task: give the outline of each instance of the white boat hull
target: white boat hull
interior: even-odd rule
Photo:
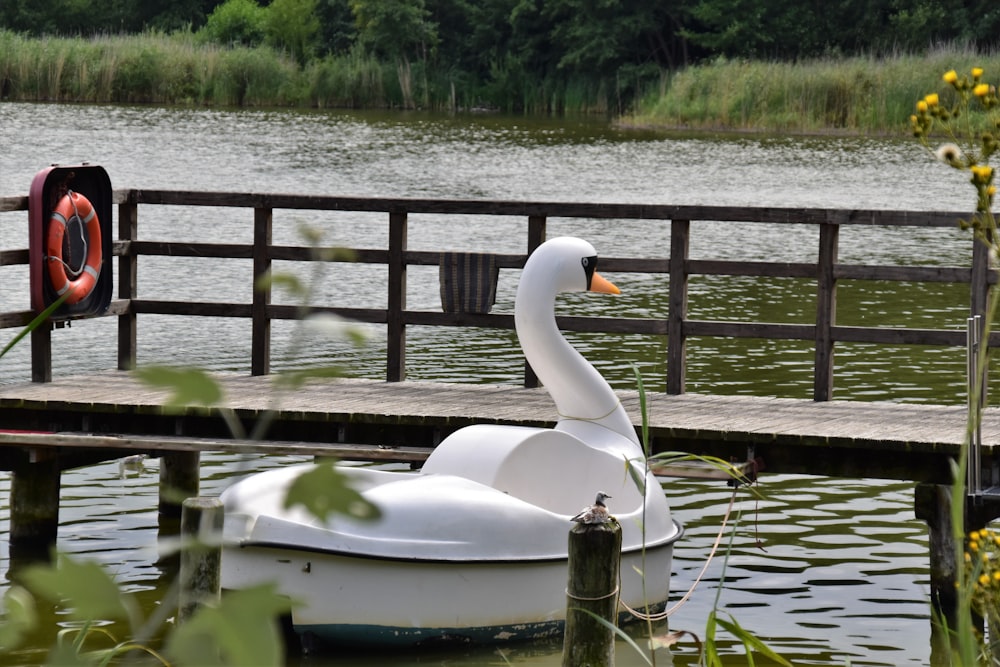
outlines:
[[[566,609],[567,562],[564,558],[536,561],[489,561],[469,562],[389,559],[249,544],[226,547],[224,554],[223,588],[241,588],[262,582],[276,582],[280,591],[300,603],[292,612],[293,627],[307,648],[316,644],[406,646],[440,642],[500,643],[552,637],[562,632]],[[633,608],[662,609],[668,599],[674,539],[644,553],[623,553],[621,600]]]

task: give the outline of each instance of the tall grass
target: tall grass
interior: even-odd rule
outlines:
[[[0,29],[0,90],[4,99],[23,101],[205,105],[399,108],[415,106],[433,109],[486,107],[529,113],[613,113],[628,106],[644,85],[657,79],[656,72],[644,70],[615,80],[543,77],[528,71],[513,57],[496,61],[485,81],[443,64],[416,61],[406,64],[379,60],[360,50],[298,64],[290,55],[268,47],[224,47],[185,32],[109,35],[93,38],[30,38]],[[796,63],[721,59],[675,72],[664,72],[623,124],[703,129],[907,134],[907,120],[914,104],[932,83],[928,73],[982,66],[989,76],[1000,71],[1000,54],[983,56],[959,47],[919,56],[905,54],[815,60]]]
[[[108,35],[95,38],[59,38],[35,39],[0,30],[0,85],[5,99],[23,101],[263,106],[372,106],[389,105],[394,101],[386,97],[379,64],[355,55],[314,62],[302,69],[290,56],[270,48],[223,47],[200,41],[190,34],[145,33],[140,35]]]
[[[836,59],[824,59],[795,63],[758,61],[720,60],[665,76],[659,90],[642,101],[637,112],[624,121],[628,124],[700,129],[791,131],[798,132],[844,131],[855,133],[905,134],[909,132],[909,117],[916,101],[938,82],[934,74],[953,69],[966,72],[974,65],[982,66],[990,74],[1000,73],[1000,54],[982,55],[960,48],[938,50],[922,56],[902,54],[885,57],[872,56]]]

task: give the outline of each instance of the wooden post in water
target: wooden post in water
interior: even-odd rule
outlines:
[[[161,454],[160,476],[159,507],[161,518],[166,517],[176,518],[181,515],[183,499],[198,495],[200,482],[200,452],[174,451]]]
[[[47,557],[49,551],[56,541],[59,518],[59,505],[61,476],[58,456],[33,449],[29,456],[38,458],[19,466],[13,471],[10,494],[10,554],[12,560],[22,558],[28,560]]]
[[[622,538],[620,525],[614,520],[604,523],[591,524],[577,523],[569,532],[567,606],[562,665],[566,667],[606,667],[614,664],[614,631],[593,616],[603,619],[614,626],[616,622],[619,593],[619,573]]]
[[[953,525],[951,517],[952,486],[929,484],[918,484],[914,493],[915,513],[916,517],[926,522],[928,526],[930,569],[931,601],[935,608],[942,613],[950,627],[955,627],[956,609],[957,602],[955,586],[957,579]]]
[[[178,621],[185,622],[206,602],[218,602],[221,592],[221,542],[224,514],[223,503],[219,498],[195,497],[186,499],[182,503],[181,528],[182,544],[179,569],[180,585],[178,597]]]
[[[931,664],[946,664],[935,660],[947,658],[952,654],[951,639],[949,629],[957,628],[958,603],[956,584],[958,575],[951,510],[952,506],[952,486],[928,484],[918,484],[914,494],[915,516],[928,524],[930,575],[930,590],[933,613],[931,620]]]

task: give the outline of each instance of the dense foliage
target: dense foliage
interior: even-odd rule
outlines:
[[[436,76],[442,85],[466,91],[465,104],[560,110],[569,87],[592,106],[621,110],[660,81],[663,73],[717,58],[796,61],[805,58],[921,51],[944,42],[980,48],[994,48],[1000,31],[1000,4],[993,0],[843,0],[806,4],[792,0],[675,0],[669,3],[632,0],[227,0],[4,0],[0,5],[0,28],[28,37],[113,35],[138,32],[185,33],[221,46],[268,47],[285,54],[301,66],[331,58],[375,58],[397,72],[406,104],[420,105],[421,76],[425,94]]]

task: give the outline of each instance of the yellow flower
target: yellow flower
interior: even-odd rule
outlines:
[[[971,71],[972,76],[974,80],[978,80],[983,74],[983,69],[980,67],[973,67]]]
[[[980,83],[975,86],[973,90],[974,95],[978,97],[982,98],[988,95],[990,91],[990,85],[985,83]]]
[[[946,83],[951,84],[956,84],[958,77],[956,70],[950,70],[943,75],[943,79]]]
[[[978,551],[979,547],[978,541],[973,540],[969,543],[968,547],[970,551]]]
[[[998,571],[993,573],[992,577],[993,577],[994,582],[1000,582],[1000,571]]]
[[[984,539],[988,537],[989,535],[989,530],[985,528],[979,530],[979,535],[980,539]]]
[[[991,179],[993,171],[991,166],[985,165],[973,165],[970,169],[974,177],[985,183]]]
[[[925,100],[921,100],[916,103],[916,109],[920,112],[926,112],[928,109],[928,105]]]
[[[932,107],[936,106],[939,102],[939,95],[936,93],[932,93],[925,96],[924,101],[928,107]]]
[[[987,190],[987,194],[991,197],[995,196],[997,189],[996,185],[990,185]],[[997,538],[996,541],[997,546],[1000,546],[1000,538]]]
[[[978,581],[980,585],[985,586],[989,584],[990,580],[989,576],[985,574],[981,574],[978,580]]]

